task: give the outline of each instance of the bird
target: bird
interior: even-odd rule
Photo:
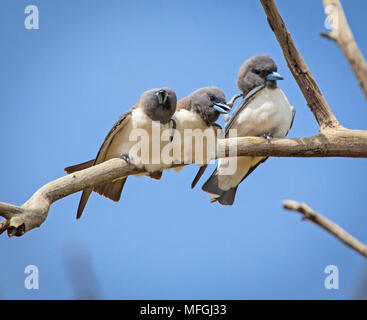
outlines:
[[[173,163],[189,164],[194,163],[200,166],[205,165],[216,157],[217,135],[223,130],[216,122],[221,114],[226,114],[230,111],[230,107],[226,105],[226,101],[224,93],[217,87],[211,86],[201,88],[196,90],[186,97],[178,101],[177,105],[177,109],[173,117],[176,123],[176,127],[174,137],[172,142],[173,146]],[[173,169],[179,172],[184,166],[178,166]]]
[[[71,166],[64,169],[68,174],[99,164],[112,158],[122,158],[138,167],[145,169],[150,177],[159,180],[162,175],[162,169],[170,165],[170,163],[154,162],[152,156],[155,141],[153,135],[155,124],[159,125],[159,135],[165,130],[174,131],[175,122],[172,118],[176,110],[177,100],[175,92],[169,88],[165,87],[148,90],[142,93],[138,102],[130,109],[121,115],[111,129],[105,138],[99,150],[95,159]],[[79,219],[92,192],[92,190],[114,201],[119,201],[121,196],[122,190],[125,184],[127,177],[121,177],[121,178],[108,183],[83,190],[77,212],[77,219]],[[148,151],[140,149],[140,160],[137,156],[139,152],[136,149],[138,139],[133,139],[132,136],[137,136],[145,132],[147,134],[149,146]],[[159,143],[160,151],[170,141]],[[149,152],[149,158],[144,159],[143,152]]]
[[[295,108],[291,106],[287,98],[281,89],[277,85],[277,80],[282,80],[283,78],[277,71],[277,65],[268,55],[262,54],[247,59],[242,65],[239,70],[237,81],[237,87],[241,91],[244,98],[239,105],[235,108],[231,117],[227,123],[224,130],[224,136],[228,137],[231,129],[237,129],[236,136],[261,136],[266,138],[270,144],[273,137],[282,138],[286,136],[292,126],[295,115]],[[268,157],[258,156],[241,156],[237,157],[219,159],[217,167],[209,178],[202,187],[202,190],[212,197],[210,202],[218,202],[223,205],[233,205],[238,185],[246,178],[262,163],[266,161]]]

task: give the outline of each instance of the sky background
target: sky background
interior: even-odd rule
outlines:
[[[85,297],[112,299],[346,299],[367,297],[367,264],[364,258],[315,225],[301,220],[300,215],[282,209],[282,200],[289,199],[305,202],[341,226],[363,242],[367,242],[366,185],[366,159],[329,159],[271,158],[257,169],[239,188],[234,206],[229,207],[209,203],[209,197],[198,188],[192,191],[189,186],[197,170],[195,166],[186,167],[181,173],[165,172],[161,181],[131,177],[126,183],[120,202],[114,203],[96,194],[92,195],[80,220],[75,219],[80,192],[54,203],[44,224],[20,238],[0,237],[0,297],[8,299],[71,299]],[[180,99],[203,86],[217,86],[225,92],[227,99],[237,92],[236,81],[238,70],[245,59],[266,52],[277,62],[279,72],[285,79],[278,83],[297,112],[289,138],[316,135],[318,126],[289,70],[259,1],[92,1],[1,0],[0,21],[0,201],[21,205],[41,186],[64,175],[64,167],[94,158],[105,136],[119,115],[136,103],[143,91],[164,86],[172,87]],[[325,17],[321,0],[277,1],[279,10],[295,42],[338,120],[348,128],[367,129],[367,106],[360,87],[340,49],[332,42],[319,36],[324,27]],[[367,1],[343,1],[346,15],[360,49],[367,55],[366,19]],[[40,30],[26,30],[24,8],[29,4],[38,5]],[[336,265],[339,270],[339,290],[325,290],[324,284],[326,265]],[[26,265],[36,265],[39,269],[39,290],[25,290]]]

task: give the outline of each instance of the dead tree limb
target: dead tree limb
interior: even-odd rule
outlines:
[[[144,172],[131,165],[127,165],[124,160],[115,158],[93,167],[59,178],[45,185],[35,192],[29,200],[19,207],[6,203],[0,202],[0,215],[6,219],[0,223],[0,234],[8,229],[8,236],[20,236],[32,229],[40,226],[47,217],[50,206],[55,201],[86,188],[109,182],[118,178]],[[316,136],[305,138],[283,139],[273,139],[269,144],[265,138],[255,137],[245,137],[224,139],[219,141],[219,148],[223,150],[225,155],[229,155],[232,150],[237,150],[237,155],[291,157],[348,157],[367,158],[367,131],[363,131],[343,129],[339,129],[332,132],[327,136],[320,133]]]
[[[308,220],[319,226],[327,231],[333,235],[345,244],[362,255],[367,258],[367,246],[355,238],[339,226],[313,210],[305,203],[301,203],[291,200],[285,200],[283,203],[284,210],[285,209],[301,213],[303,215],[303,219]]]
[[[333,114],[305,62],[295,46],[295,45],[273,0],[260,0],[267,16],[267,20],[281,47],[288,66],[305,98],[309,107],[313,113],[320,127],[320,131],[331,129],[336,129],[341,128],[341,126]]]
[[[296,48],[290,35],[283,21],[273,0],[260,0],[266,13],[269,24],[275,35],[283,51],[283,53],[289,67],[320,127],[319,138],[322,134],[328,140],[338,132],[343,132],[348,134],[354,135],[357,131],[343,128],[335,118],[330,109],[310,71]],[[303,214],[305,218],[317,224],[365,257],[367,257],[367,247],[334,223],[318,214],[305,204],[300,204],[294,201],[284,201],[283,205],[285,209],[297,211]],[[340,4],[338,0],[323,0],[324,4],[331,5],[338,5],[339,9],[339,22],[343,27],[337,32],[335,28],[328,37],[338,42],[346,51],[344,52],[346,56],[357,76],[362,78],[363,81],[367,81],[367,73],[363,71],[356,73],[357,63],[362,64],[365,68],[366,64],[360,53],[349,28]],[[357,61],[349,60],[358,56]],[[365,84],[360,82],[363,89]],[[361,145],[357,148],[364,149]]]
[[[331,33],[320,32],[321,35],[337,43],[350,65],[361,87],[365,97],[367,100],[367,64],[355,40],[347,20],[342,6],[339,0],[322,0],[331,29]]]

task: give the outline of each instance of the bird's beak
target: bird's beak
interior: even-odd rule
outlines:
[[[282,80],[284,79],[280,74],[276,72],[274,72],[270,73],[268,76],[267,74],[266,80]]]
[[[230,107],[228,105],[220,103],[215,103],[212,107],[220,113],[229,113],[230,109]]]
[[[157,95],[158,103],[161,105],[165,103],[167,101],[168,95],[167,91],[163,89],[160,90],[155,93],[156,97]]]

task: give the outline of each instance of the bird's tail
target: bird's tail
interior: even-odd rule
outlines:
[[[213,197],[210,201],[211,203],[218,202],[223,205],[233,205],[235,199],[236,193],[238,186],[235,187],[230,189],[226,191],[224,191],[222,195],[218,197]]]
[[[237,186],[228,190],[223,190],[219,188],[218,181],[218,175],[217,170],[215,170],[208,180],[205,183],[202,187],[202,190],[212,197],[213,198],[209,201],[212,202],[218,202],[223,205],[233,205],[234,202],[237,189]]]
[[[200,167],[193,181],[192,180],[191,188],[193,189],[204,173],[208,165],[204,165]]]
[[[122,178],[124,179],[119,179],[115,181],[93,187],[94,188],[88,188],[83,190],[81,198],[79,204],[77,212],[77,218],[78,220],[81,216],[87,202],[93,190],[94,191],[114,201],[119,201],[125,183],[127,178]],[[95,160],[93,159],[88,161],[75,165],[67,167],[64,170],[69,174],[94,166]],[[159,177],[159,172],[155,172],[157,173],[153,173],[153,178],[159,179],[161,175]]]
[[[245,179],[262,163],[266,161],[269,157],[238,157],[237,160],[237,174],[243,176],[237,185],[227,190],[223,190],[219,187],[219,183],[218,178],[219,177],[217,168],[203,186],[201,189],[213,198],[209,202],[218,202],[223,205],[233,205],[235,198],[236,192],[239,184]]]

